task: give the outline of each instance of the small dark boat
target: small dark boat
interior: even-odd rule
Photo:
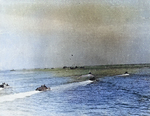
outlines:
[[[0,88],[3,88],[9,86],[8,84],[4,83],[3,82],[0,86]]]
[[[45,86],[46,85],[41,85],[41,87],[39,87],[35,90],[38,91],[45,91],[50,90],[50,88]]]

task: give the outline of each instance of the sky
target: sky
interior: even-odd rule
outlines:
[[[99,65],[124,64],[129,64],[150,63],[150,19],[150,2],[147,0],[142,1],[142,0],[124,0],[81,0],[41,0],[43,1],[37,0],[0,0],[0,70],[11,69],[47,68],[69,66]]]

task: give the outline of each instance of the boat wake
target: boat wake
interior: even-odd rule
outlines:
[[[32,95],[40,92],[41,91],[29,91],[31,92],[26,92],[14,94],[2,96],[0,98],[0,103],[3,102],[10,101],[14,101],[15,99],[24,98]]]
[[[67,84],[54,87],[51,87],[52,92],[53,90],[56,91],[62,91],[68,89],[72,88],[70,89],[75,88],[79,86],[86,86],[88,84],[92,83],[94,81],[88,80],[86,81],[78,82]]]
[[[120,75],[116,75],[119,76],[129,76],[129,74],[122,74]]]
[[[13,101],[20,98],[24,98],[32,95],[38,93],[42,91],[28,91],[30,92],[16,93],[18,94],[5,95],[0,97],[0,103],[9,101]],[[51,87],[51,90],[54,91],[61,91],[72,88],[75,88],[79,86],[84,86],[94,81],[88,80],[86,81],[78,82],[67,84],[54,87]]]

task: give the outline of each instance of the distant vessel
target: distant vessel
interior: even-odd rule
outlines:
[[[46,85],[41,85],[41,87],[39,87],[35,90],[38,91],[45,91],[50,90],[50,88],[45,86]]]
[[[0,86],[0,88],[4,88],[10,85],[7,85],[9,84],[4,83],[3,82]]]

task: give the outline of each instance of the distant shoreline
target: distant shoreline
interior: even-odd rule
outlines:
[[[134,74],[142,68],[150,68],[150,64],[119,64],[115,65],[103,65],[87,66],[75,66],[71,68],[70,67],[60,68],[42,68],[28,69],[24,69],[19,71],[49,71],[53,73],[55,75],[59,77],[63,77],[78,76],[85,74],[87,74],[89,71],[97,77],[100,78],[100,77],[109,76],[113,76],[117,75],[122,74],[127,71],[128,73],[133,74]],[[83,68],[80,68],[81,67]]]

